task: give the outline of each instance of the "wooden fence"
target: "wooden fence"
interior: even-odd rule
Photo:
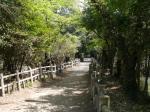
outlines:
[[[70,67],[74,67],[73,66],[78,64],[79,62],[79,60],[74,60],[76,61],[72,61],[70,62],[64,63],[59,67],[55,66],[57,65],[49,66],[45,66],[32,69],[30,67],[29,70],[21,72],[13,73],[15,74],[3,75],[1,72],[0,77],[0,85],[1,95],[4,96],[5,96],[6,93],[10,93],[11,91],[20,90],[21,88],[25,88],[27,83],[31,85],[32,85],[35,80],[40,79],[43,77],[45,78],[47,74],[48,76],[49,77],[55,77],[56,73],[58,70],[62,70]],[[10,81],[11,80],[13,81]]]
[[[102,74],[97,69],[99,65],[98,65],[95,63],[91,63],[89,67],[89,73],[91,81],[91,88],[90,86],[91,91],[91,95],[93,102],[94,106],[95,105],[97,112],[111,112],[110,109],[110,96],[106,95],[105,94],[105,87],[106,85],[102,83],[101,82],[99,78],[100,78]]]

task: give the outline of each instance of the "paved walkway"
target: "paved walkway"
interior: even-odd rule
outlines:
[[[50,81],[46,83],[45,83],[43,87],[34,87],[29,89],[25,89],[20,92],[15,92],[14,94],[6,96],[5,98],[0,98],[0,112],[95,112],[94,108],[93,110],[93,105],[91,104],[90,97],[88,89],[88,77],[87,75],[89,62],[84,62],[86,63],[80,63],[80,65],[67,70],[68,72],[66,76],[60,81]]]

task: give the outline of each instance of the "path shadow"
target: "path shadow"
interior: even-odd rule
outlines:
[[[87,81],[84,81],[89,77],[85,76],[79,76],[81,77],[72,78],[75,80],[69,82],[69,81],[66,81],[66,83],[62,81],[63,82],[59,82],[58,86],[56,83],[56,88],[61,88],[64,90],[60,92],[60,93],[56,95],[51,94],[39,97],[38,99],[30,99],[24,100],[27,102],[31,104],[29,111],[29,112],[34,110],[38,111],[40,111],[36,109],[38,108],[43,109],[44,106],[44,110],[46,110],[50,112],[95,112],[95,111],[91,102],[90,96],[89,94]],[[33,103],[37,104],[33,106],[32,103]],[[68,80],[71,78],[72,77],[68,77]],[[52,108],[47,108],[49,107],[54,107]],[[86,79],[84,80],[82,79]]]
[[[89,88],[88,90],[89,85],[88,81],[89,77],[87,73],[86,75],[86,72],[81,70],[76,70],[73,72],[72,73],[73,69],[72,71],[67,72],[72,74],[70,75],[69,75],[63,80],[58,81],[54,81],[50,82],[50,81],[44,83],[43,87],[47,89],[51,89],[53,93],[49,93],[46,95],[42,95],[39,97],[28,99],[25,100],[26,103],[24,104],[27,104],[22,107],[23,108],[28,111],[25,112],[96,112],[94,109],[94,107],[91,101],[91,98],[89,92]],[[20,106],[19,108],[15,108],[17,109],[21,109]],[[39,90],[38,92],[40,92]],[[81,75],[82,74],[84,75]]]

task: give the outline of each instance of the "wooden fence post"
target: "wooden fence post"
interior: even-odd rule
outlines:
[[[64,70],[64,62],[61,66],[61,69]]]
[[[103,112],[110,112],[110,96],[106,95],[102,95],[104,96],[99,96],[99,108],[100,112],[102,111]]]
[[[58,66],[54,65],[55,66],[54,69],[55,74],[57,70],[56,67]]]
[[[7,91],[9,95],[10,93],[10,86],[7,86]]]
[[[31,83],[33,86],[33,76],[31,67],[29,67],[30,71]]]
[[[2,96],[5,96],[5,92],[4,81],[3,74],[2,73],[0,74],[1,82],[2,94]]]
[[[18,71],[17,72],[17,78],[18,88],[19,92],[21,90],[20,79]]]
[[[97,77],[97,71],[93,71],[94,75],[95,80]]]
[[[17,86],[16,83],[17,85],[16,81],[13,81],[12,91],[15,91],[17,87],[15,86]]]
[[[41,74],[45,77],[43,78],[46,79],[46,74],[48,73],[45,73]],[[47,72],[47,67],[42,69],[46,70],[44,71]]]
[[[73,67],[73,61],[71,61],[71,67]]]
[[[42,78],[42,74],[43,74],[41,65],[39,68],[39,72],[40,80]]]
[[[55,79],[56,77],[56,73],[57,69],[56,71],[56,66],[55,64],[53,68],[52,66],[52,72],[51,70],[52,75],[52,79]]]
[[[62,74],[64,71],[64,64],[61,64],[61,65],[60,69]]]
[[[49,79],[50,77],[51,72],[50,74],[51,68],[49,64],[48,71],[48,75],[47,73],[48,77]]]

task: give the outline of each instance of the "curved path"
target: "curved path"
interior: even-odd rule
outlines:
[[[11,95],[9,95],[4,98],[0,98],[0,112],[95,112],[95,111],[92,104],[90,100],[90,97],[88,89],[88,78],[87,74],[89,67],[88,69],[89,62],[84,62],[86,63],[81,63],[77,66],[67,70],[67,75],[60,80],[58,81],[49,81],[43,84],[45,85],[41,87],[34,87],[27,89],[25,89],[20,92],[16,92]]]

